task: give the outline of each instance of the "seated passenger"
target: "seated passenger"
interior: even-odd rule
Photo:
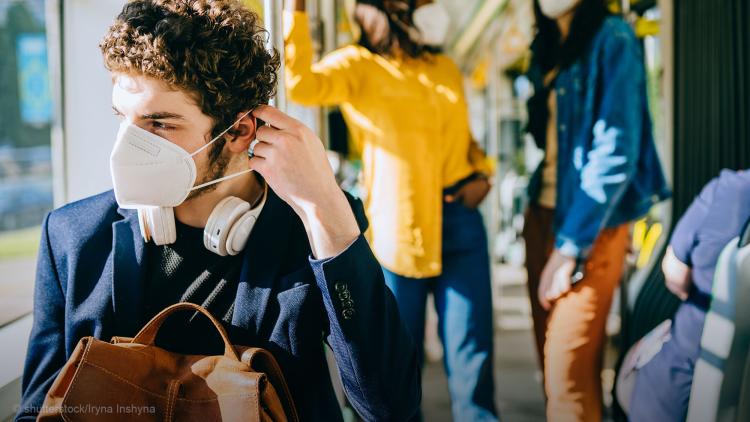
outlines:
[[[277,85],[278,55],[263,48],[267,36],[256,15],[234,0],[135,0],[126,4],[100,45],[113,85],[113,109],[122,121],[110,160],[114,189],[52,211],[43,223],[35,292],[34,319],[22,385],[22,402],[16,420],[34,420],[50,386],[78,342],[85,335],[107,340],[114,336],[133,336],[154,315],[170,304],[187,301],[202,305],[222,320],[234,344],[266,348],[276,356],[285,376],[302,421],[342,421],[324,355],[323,340],[332,348],[349,400],[365,420],[407,420],[418,410],[421,392],[417,355],[378,264],[362,234],[366,224],[360,202],[348,197],[338,188],[321,142],[307,127],[266,104]],[[173,351],[217,354],[208,320],[186,318],[170,325],[160,344]],[[233,209],[248,220],[224,224],[216,213]],[[229,234],[229,240],[203,229],[208,224]],[[257,128],[257,118],[271,125]]]
[[[684,421],[686,417],[695,363],[699,357],[702,330],[709,305],[715,268],[720,254],[729,241],[739,235],[745,222],[750,218],[750,171],[733,171],[725,170],[705,187],[677,224],[662,265],[667,288],[683,301],[673,319],[670,338],[652,360],[639,370],[629,408],[630,421],[648,422]]]

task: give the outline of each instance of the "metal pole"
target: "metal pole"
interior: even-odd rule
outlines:
[[[325,12],[325,6],[318,0],[306,1],[306,12],[311,23],[312,33],[314,44],[314,61],[318,61],[326,52],[326,46],[322,36],[323,30],[325,26],[322,16]],[[330,144],[329,133],[327,122],[327,108],[323,106],[316,106],[314,107],[306,107],[314,118],[318,135],[327,149]]]
[[[68,193],[68,186],[66,148],[63,126],[64,119],[63,94],[64,81],[63,66],[63,19],[64,5],[61,0],[46,0],[45,5],[46,30],[47,38],[50,88],[53,101],[53,118],[51,130],[52,169],[53,191],[53,198],[54,206],[58,207],[69,202]]]
[[[337,47],[337,43],[336,39],[338,26],[336,26],[337,0],[320,0],[320,8],[319,17],[323,24],[323,31],[322,38],[323,44],[322,55],[333,50]]]
[[[498,61],[497,49],[492,48],[490,52],[489,62],[487,68],[487,80],[485,100],[487,132],[485,150],[487,156],[498,162],[501,150],[500,146],[502,141],[500,132],[501,114],[500,106],[501,72]],[[494,246],[501,229],[500,190],[501,183],[503,179],[498,165],[494,176],[493,187],[485,202],[490,253],[493,264],[498,257],[494,255]]]
[[[336,39],[337,28],[336,23],[336,16],[337,4],[336,0],[319,0],[317,21],[319,25],[322,25],[322,31],[317,32],[318,37],[321,47],[318,59],[322,58],[325,54],[337,48]],[[331,144],[329,122],[328,115],[336,108],[323,106],[319,108],[318,112],[321,132],[321,136],[327,149]]]
[[[279,68],[277,90],[275,97],[271,99],[271,104],[282,111],[286,112],[286,98],[284,78],[285,73],[284,64],[284,44],[282,22],[282,16],[283,2],[276,0],[264,0],[263,4],[264,18],[264,24],[270,35],[268,40],[267,47],[270,50],[274,48],[278,51],[281,61]]]

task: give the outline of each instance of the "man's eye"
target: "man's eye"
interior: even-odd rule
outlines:
[[[169,130],[173,128],[173,127],[163,123],[164,122],[156,121],[152,121],[152,126],[154,129],[163,130]]]

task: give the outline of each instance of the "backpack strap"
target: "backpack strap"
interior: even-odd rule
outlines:
[[[269,380],[279,394],[282,404],[290,422],[298,422],[299,418],[289,389],[282,372],[277,362],[271,353],[265,349],[257,348],[248,348],[242,355],[241,360],[255,370],[266,374]]]

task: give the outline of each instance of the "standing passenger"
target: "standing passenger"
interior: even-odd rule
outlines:
[[[444,363],[449,382],[453,416],[456,421],[497,420],[494,402],[491,287],[486,232],[477,207],[490,189],[488,178],[492,170],[486,157],[471,139],[460,71],[450,59],[436,51],[445,36],[449,17],[438,6],[428,1],[370,0],[356,4],[355,19],[363,31],[358,44],[340,48],[313,64],[313,49],[303,0],[296,0],[294,13],[286,14],[286,83],[290,99],[305,105],[340,105],[356,146],[362,155],[367,214],[371,223],[369,238],[376,256],[383,265],[387,283],[396,297],[401,315],[421,350],[424,334],[426,297],[433,291],[439,320],[439,332],[445,351]]]
[[[535,0],[534,4],[538,33],[532,45],[532,64],[529,74],[535,86],[535,94],[529,102],[529,130],[545,153],[545,158],[532,178],[529,191],[531,205],[527,211],[524,235],[526,241],[528,281],[538,351],[543,367],[548,419],[552,421],[600,421],[602,416],[602,389],[600,377],[606,320],[613,294],[622,276],[624,259],[629,246],[629,223],[647,213],[651,206],[669,195],[653,141],[647,98],[644,65],[639,43],[628,24],[619,17],[609,16],[604,0]]]

